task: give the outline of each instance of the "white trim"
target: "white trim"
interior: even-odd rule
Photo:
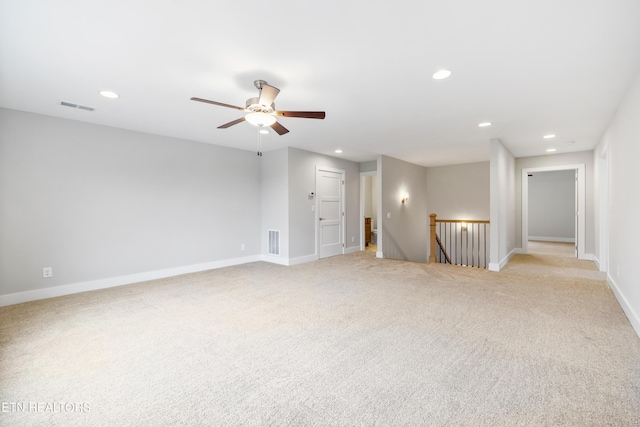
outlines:
[[[290,262],[288,258],[286,258],[279,256],[275,256],[267,254],[263,254],[262,256],[261,254],[260,260],[266,262],[285,266],[289,266]]]
[[[304,256],[293,258],[291,258],[287,260],[287,266],[292,266],[311,262],[316,261],[319,259],[316,253],[311,255]]]
[[[307,263],[316,261],[320,260],[317,254],[311,254],[309,255],[286,259],[288,258],[277,257],[266,255],[261,256],[261,261],[267,262],[284,266],[293,266]],[[358,246],[352,246],[344,249],[344,254],[358,253],[360,250]]]
[[[618,286],[613,279],[608,273],[606,278],[610,288],[624,312],[631,325],[640,339],[640,316],[636,313],[631,305],[620,290]]]
[[[383,259],[384,258],[383,253],[382,251],[377,251],[376,253],[376,257],[379,258]]]
[[[585,255],[586,242],[586,192],[585,169],[585,164],[576,164],[572,165],[566,165],[530,168],[523,168],[521,182],[521,207],[522,249],[524,253],[527,253],[527,243],[529,239],[528,232],[528,173],[567,170],[578,170],[578,190],[576,196],[578,199],[578,233],[576,237],[578,241],[578,259],[590,259]]]
[[[529,236],[528,239],[530,241],[542,241],[549,242],[568,243],[574,243],[576,238],[554,237],[532,236]]]
[[[488,266],[488,270],[496,272],[500,271],[511,259],[517,253],[516,249],[513,249],[510,253],[501,260],[500,263],[492,263],[490,262]]]
[[[243,257],[173,268],[95,280],[26,291],[4,295],[0,295],[0,307],[38,300],[103,289],[181,275],[226,267],[253,262],[260,261],[262,257],[258,255]]]

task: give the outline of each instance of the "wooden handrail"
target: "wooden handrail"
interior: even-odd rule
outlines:
[[[459,223],[473,223],[488,224],[491,222],[488,220],[456,220],[440,219],[436,219],[435,222],[440,222]],[[434,215],[436,214],[431,214]]]

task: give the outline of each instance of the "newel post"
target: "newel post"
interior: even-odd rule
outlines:
[[[429,262],[436,262],[436,215],[437,214],[433,213],[429,215],[430,217],[430,249]]]

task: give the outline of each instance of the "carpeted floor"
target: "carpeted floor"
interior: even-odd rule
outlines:
[[[429,265],[378,259],[368,251],[291,267],[254,263],[173,278],[0,308],[0,426],[153,426],[168,425],[263,426],[559,426],[640,426],[640,343],[603,278],[591,262],[544,254],[518,255],[500,272],[436,264]]]

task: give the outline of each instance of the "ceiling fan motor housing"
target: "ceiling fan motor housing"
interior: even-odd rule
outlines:
[[[246,104],[246,110],[253,112],[262,112],[268,114],[272,114],[275,110],[275,103],[272,103],[271,106],[266,106],[259,104],[259,97],[255,97],[247,99]]]

